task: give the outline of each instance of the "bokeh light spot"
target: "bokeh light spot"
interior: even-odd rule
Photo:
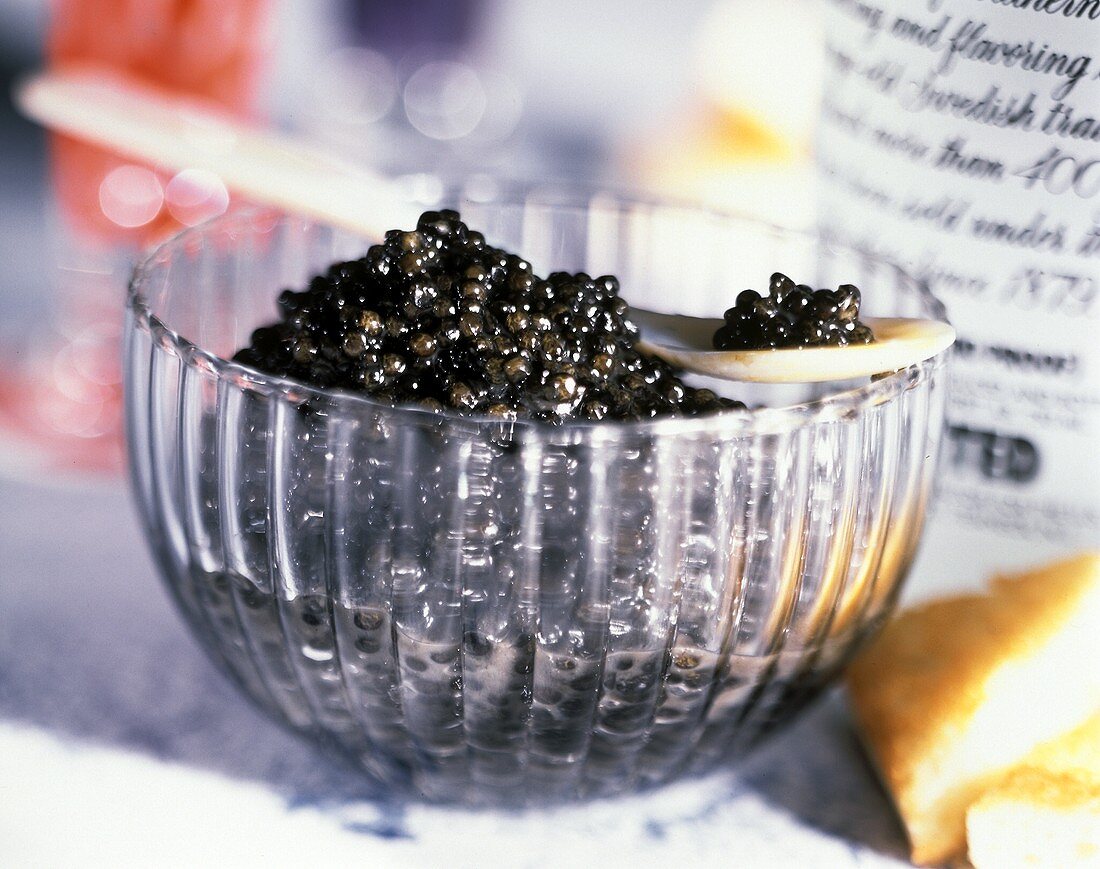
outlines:
[[[105,176],[99,187],[99,204],[104,215],[115,224],[124,228],[136,228],[152,222],[160,212],[164,201],[164,192],[161,184],[155,173],[146,168],[134,165],[123,165],[114,169]]]
[[[166,203],[171,216],[184,225],[191,226],[224,213],[229,203],[229,192],[219,176],[209,171],[196,169],[185,169],[174,176],[167,184],[165,190]]]
[[[470,134],[482,120],[487,106],[487,98],[484,86],[476,72],[466,64],[444,61],[426,63],[410,77],[405,86],[404,99],[406,114],[411,124],[419,131],[430,138],[442,140],[458,139]]]

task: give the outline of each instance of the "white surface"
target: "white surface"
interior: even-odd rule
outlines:
[[[677,785],[640,797],[527,814],[474,813],[396,800],[263,718],[208,663],[175,614],[154,573],[123,485],[64,488],[0,481],[0,866],[294,866],[357,861],[387,867],[601,866],[782,867],[899,866],[905,849],[900,831],[859,750],[842,702],[833,697],[765,748],[737,777],[727,774]]]

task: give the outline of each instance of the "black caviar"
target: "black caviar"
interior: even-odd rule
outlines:
[[[748,350],[816,346],[839,346],[871,343],[874,339],[871,329],[859,320],[860,292],[854,285],[844,284],[834,291],[826,289],[813,290],[810,286],[795,283],[787,276],[778,272],[772,275],[768,295],[762,296],[754,290],[745,290],[738,295],[735,305],[724,313],[725,324],[716,331],[713,340],[714,348],[720,350]]]
[[[489,245],[481,233],[468,229],[454,210],[422,213],[414,231],[392,230],[361,259],[334,264],[302,292],[284,291],[278,299],[282,320],[254,331],[250,345],[236,353],[235,361],[320,386],[356,390],[395,404],[416,404],[429,409],[549,421],[617,419],[627,420],[707,412],[737,404],[683,384],[669,365],[637,350],[638,329],[630,320],[615,277],[555,272],[542,279],[523,258]]]

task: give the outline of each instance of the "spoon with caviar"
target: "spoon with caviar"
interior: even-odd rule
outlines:
[[[643,333],[639,348],[685,370],[726,380],[772,383],[804,383],[854,379],[902,369],[930,358],[954,344],[955,329],[941,321],[911,318],[860,318],[861,292],[848,283],[835,290],[815,290],[778,272],[772,275],[767,296],[750,289],[741,292],[722,320],[659,313],[631,308],[631,318]]]
[[[226,186],[254,200],[339,225],[367,236],[383,237],[400,208],[409,209],[408,200],[388,181],[357,165],[345,163],[301,141],[242,124],[207,108],[103,76],[75,73],[46,73],[29,78],[15,93],[24,113],[46,126],[170,170],[199,169],[217,174]],[[907,318],[859,318],[860,291],[847,283],[834,290],[814,290],[776,272],[765,295],[746,289],[720,320],[659,313],[631,307],[629,317],[641,331],[638,349],[686,371],[728,380],[770,383],[801,383],[856,379],[902,369],[937,355],[955,342],[955,330],[945,322]]]

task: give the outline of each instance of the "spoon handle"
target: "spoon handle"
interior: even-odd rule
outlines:
[[[21,82],[14,95],[24,114],[50,128],[109,148],[114,151],[168,170],[199,169],[217,174],[230,189],[259,202],[335,224],[369,237],[380,237],[388,227],[397,225],[414,208],[399,196],[393,183],[357,165],[339,159],[303,141],[243,124],[202,103],[164,94],[108,74],[85,72],[81,73],[40,73]]]

